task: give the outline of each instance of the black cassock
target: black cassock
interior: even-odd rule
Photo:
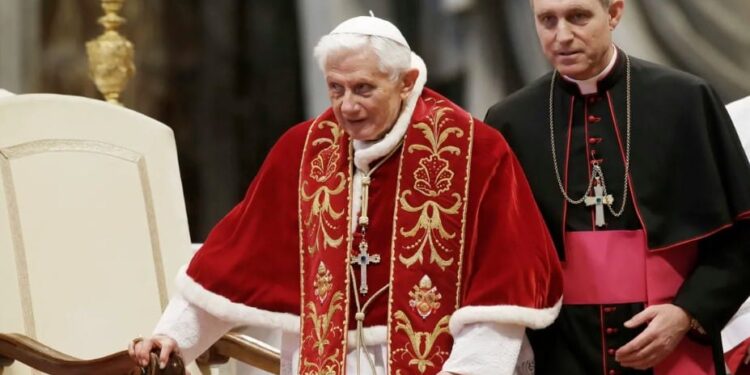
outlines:
[[[697,245],[697,259],[672,301],[687,311],[706,329],[707,335],[689,335],[684,339],[699,341],[712,346],[716,370],[723,374],[720,331],[750,292],[750,167],[730,119],[716,93],[700,78],[630,57],[632,117],[630,171],[631,192],[623,214],[618,219],[605,209],[606,227],[595,227],[591,206],[567,204],[556,181],[550,142],[549,103],[551,72],[490,109],[484,121],[501,131],[520,160],[562,260],[566,266],[565,233],[575,232],[645,230],[648,252],[665,251],[687,245]],[[554,94],[554,125],[558,167],[569,195],[575,200],[585,193],[593,162],[599,163],[604,171],[608,193],[614,197],[613,209],[618,210],[622,202],[626,141],[626,58],[620,50],[614,67],[598,84],[598,92],[583,96],[576,84],[557,75]],[[563,308],[557,321],[548,329],[528,333],[535,352],[537,374],[640,374],[653,372],[622,368],[614,359],[614,351],[635,337],[645,328],[627,329],[622,324],[644,308],[645,303],[588,304],[566,304],[563,295]]]

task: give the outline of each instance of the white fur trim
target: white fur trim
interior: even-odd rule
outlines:
[[[422,59],[416,54],[411,52],[411,67],[418,69],[419,73],[413,89],[407,99],[405,106],[391,130],[381,139],[375,142],[360,141],[356,140],[353,142],[354,152],[354,163],[357,168],[367,172],[371,162],[385,156],[396,147],[404,136],[409,125],[417,102],[421,95],[427,79],[427,69]]]
[[[364,342],[364,346],[384,345],[387,341],[387,337],[388,333],[387,327],[383,325],[367,327],[363,328]],[[349,330],[348,332],[347,345],[349,350],[357,348],[356,347],[357,334],[356,330]]]
[[[534,329],[540,329],[549,326],[556,318],[560,311],[562,303],[562,297],[555,305],[549,308],[539,309],[510,305],[478,306],[468,306],[460,308],[453,313],[450,319],[449,326],[452,335],[457,335],[463,327],[469,324],[484,322],[490,322],[502,324],[515,324],[520,325]]]
[[[223,320],[236,323],[240,325],[247,325],[261,327],[275,328],[291,332],[299,332],[299,316],[259,309],[231,301],[225,297],[209,291],[192,279],[186,272],[187,266],[180,269],[176,278],[177,287],[183,298],[214,316]]]

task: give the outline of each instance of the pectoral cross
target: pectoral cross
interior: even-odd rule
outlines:
[[[376,254],[370,255],[368,252],[368,246],[367,242],[363,239],[359,246],[359,253],[356,257],[350,260],[351,264],[355,264],[360,266],[360,275],[361,277],[359,291],[361,295],[367,294],[368,290],[367,279],[367,268],[369,264],[376,264],[380,262],[380,255]]]
[[[612,195],[604,195],[604,190],[603,186],[599,183],[599,179],[597,177],[597,184],[593,187],[594,191],[594,196],[586,196],[585,201],[586,206],[590,206],[595,205],[595,225],[598,227],[603,227],[606,223],[604,219],[604,204],[609,205],[613,203],[613,199]]]

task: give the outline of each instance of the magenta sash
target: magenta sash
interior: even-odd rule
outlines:
[[[642,230],[613,230],[606,231],[567,232],[565,236],[566,252],[566,260],[563,264],[564,286],[563,300],[565,305],[599,304],[644,303],[648,305],[668,303],[672,300],[687,275],[694,267],[697,255],[697,244],[694,242],[657,252],[648,251],[645,235]],[[712,355],[710,347],[698,344],[689,339],[683,339],[674,352],[654,368],[655,375],[696,375],[715,374]]]

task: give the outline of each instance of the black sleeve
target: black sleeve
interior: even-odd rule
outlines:
[[[710,336],[718,335],[722,329],[750,294],[750,220],[740,220],[730,227],[704,239],[700,240],[697,266],[681,287],[673,303],[683,308],[699,322]]]

